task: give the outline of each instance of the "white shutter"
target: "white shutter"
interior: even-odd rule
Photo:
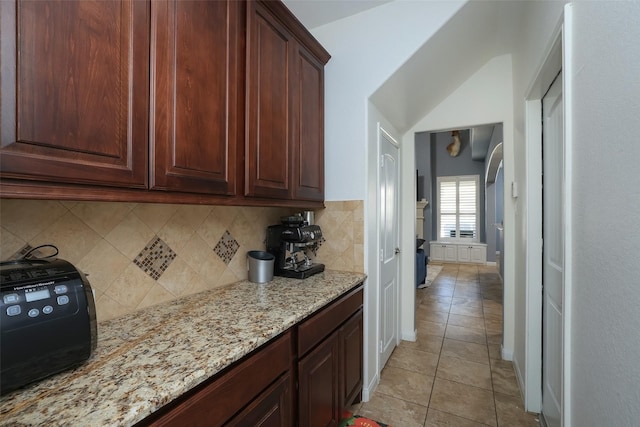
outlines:
[[[438,240],[446,240],[469,239],[474,241],[478,241],[479,215],[479,176],[464,176],[442,177],[437,177],[438,203]]]
[[[460,178],[458,182],[458,188],[459,200],[458,204],[459,222],[459,238],[466,238],[477,239],[477,233],[477,180],[473,179],[464,179]]]

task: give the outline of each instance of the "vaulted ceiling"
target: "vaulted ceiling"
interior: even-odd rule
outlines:
[[[441,28],[429,39],[372,94],[370,98],[383,115],[403,134],[445,99],[487,62],[494,57],[511,52],[527,1],[515,1],[488,0],[484,1],[469,1]],[[387,2],[379,1],[341,1],[283,0],[293,12],[308,28],[329,23],[333,20],[345,18],[350,14],[361,13]],[[401,22],[397,26],[401,31]]]

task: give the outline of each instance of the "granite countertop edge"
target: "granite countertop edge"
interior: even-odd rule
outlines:
[[[133,425],[285,331],[365,280],[365,274],[329,270],[303,280],[275,277],[273,281],[263,284],[242,281],[223,287],[196,294],[144,309],[123,317],[98,323],[98,347],[90,359],[80,367],[55,375],[47,379],[4,396],[0,400],[0,425],[22,426],[49,425],[100,425],[123,426]]]

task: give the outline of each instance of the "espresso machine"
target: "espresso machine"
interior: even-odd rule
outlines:
[[[292,278],[304,279],[310,276],[324,271],[325,265],[312,262],[310,256],[316,254],[322,234],[321,228],[317,225],[310,224],[302,216],[295,215],[281,218],[281,224],[269,226],[267,230],[267,251],[275,256],[274,275]]]

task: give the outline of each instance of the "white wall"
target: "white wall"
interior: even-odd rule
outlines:
[[[574,27],[573,86],[574,99],[573,112],[574,133],[573,144],[573,268],[574,274],[572,324],[572,399],[569,403],[574,426],[599,425],[638,425],[640,418],[640,261],[640,223],[637,219],[640,212],[640,175],[638,171],[640,123],[640,2],[576,2],[573,6]]]
[[[363,200],[366,192],[366,140],[367,101],[370,95],[391,75],[463,5],[465,1],[450,0],[446,1],[394,1],[358,14],[314,29],[312,33],[330,53],[332,57],[325,69],[325,200]]]
[[[406,133],[403,137],[402,202],[404,206],[415,203],[415,163],[414,134],[417,132],[459,128],[492,123],[503,123],[504,138],[505,182],[513,181],[513,126],[512,107],[513,103],[511,55],[501,55],[490,60],[446,99]],[[505,282],[510,285],[505,290],[505,330],[503,354],[509,360],[512,354],[514,338],[513,323],[513,268],[507,265]],[[402,218],[403,251],[407,253],[414,251],[415,220],[413,217],[415,210],[406,210]],[[505,226],[513,230],[513,222],[514,200],[505,196]],[[412,327],[413,310],[408,302],[402,309],[403,317],[403,332],[408,332]],[[401,267],[403,271],[412,271],[413,263],[405,257]],[[506,253],[513,245],[514,236],[512,232],[509,242],[505,241]],[[404,292],[409,292],[409,282],[402,284]]]
[[[527,388],[527,370],[540,361],[527,361],[526,352],[527,335],[534,326],[527,327],[527,284],[528,280],[526,266],[528,239],[538,239],[542,236],[527,236],[527,214],[540,216],[540,206],[526,206],[528,184],[539,187],[540,177],[533,182],[527,182],[527,148],[525,142],[525,99],[530,92],[534,81],[540,72],[546,57],[550,50],[560,24],[565,1],[548,1],[546,2],[526,2],[525,20],[521,24],[513,55],[513,113],[514,123],[512,137],[513,142],[512,153],[513,178],[518,184],[519,196],[514,205],[512,229],[514,233],[511,247],[507,246],[506,240],[504,250],[506,261],[505,268],[512,268],[513,288],[512,302],[513,306],[513,356],[514,366],[522,387]],[[529,410],[539,410],[539,396],[537,401],[528,399],[528,403],[533,405]],[[505,174],[504,185],[507,193],[511,180]],[[507,196],[505,193],[505,206],[507,203]],[[540,88],[543,94],[545,89]]]

